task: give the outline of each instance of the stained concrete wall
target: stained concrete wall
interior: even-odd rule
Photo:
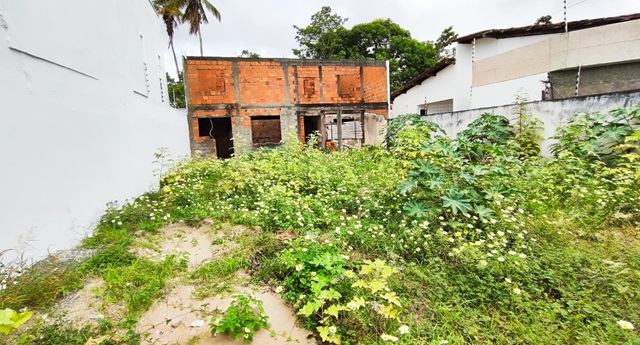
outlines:
[[[68,0],[63,7],[56,1],[14,0],[0,0],[0,158],[2,167],[0,171],[0,252],[10,249],[25,249],[27,257],[41,257],[48,252],[68,248],[92,231],[108,202],[133,197],[147,190],[158,179],[153,176],[153,154],[161,147],[167,147],[174,159],[189,154],[186,113],[172,109],[168,104],[163,56],[166,48],[166,34],[162,20],[147,1],[121,0]],[[2,258],[7,261],[16,252],[10,252]]]
[[[640,92],[624,92],[593,96],[587,96],[561,100],[528,102],[527,106],[531,112],[532,117],[540,119],[544,124],[544,130],[540,134],[546,139],[552,136],[560,125],[567,122],[572,115],[583,112],[606,112],[618,108],[635,106],[640,103]],[[448,137],[454,137],[460,132],[467,128],[469,124],[480,117],[483,113],[488,113],[505,116],[510,119],[516,118],[512,104],[502,106],[481,108],[457,112],[423,116],[423,120],[435,122],[445,131]],[[546,156],[550,155],[551,140],[544,140],[541,144],[541,155]]]
[[[583,96],[622,91],[640,90],[640,60],[628,63],[581,68],[580,71],[578,95]],[[576,82],[578,78],[578,67],[574,69],[550,72],[549,77],[551,84],[552,99],[560,99],[574,97],[576,92]]]
[[[369,113],[365,113],[364,133],[366,145],[380,145],[384,142],[385,130],[387,122],[385,118],[379,114]]]

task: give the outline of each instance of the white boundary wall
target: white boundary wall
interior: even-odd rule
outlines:
[[[168,43],[163,23],[147,0],[66,0],[62,6],[58,1],[0,0],[0,238],[0,252],[10,249],[26,250],[26,258],[40,258],[47,253],[70,247],[91,232],[109,201],[134,197],[147,190],[158,179],[153,176],[153,154],[161,147],[167,147],[173,159],[190,154],[186,112],[173,109],[168,104],[163,56]],[[3,257],[6,263],[16,253],[12,251]]]
[[[572,115],[577,113],[596,112],[606,112],[614,109],[634,106],[640,104],[640,91],[580,97],[562,100],[529,102],[527,105],[533,117],[539,119],[543,122],[544,129],[541,135],[547,139],[552,136],[560,125],[566,123]],[[452,138],[465,129],[470,123],[479,118],[482,114],[487,113],[504,116],[510,119],[516,118],[512,113],[514,105],[504,105],[495,107],[480,108],[450,113],[446,113],[423,116],[423,120],[435,122],[446,132],[447,136]],[[552,142],[546,139],[541,144],[541,155],[546,156],[550,155],[549,147]]]

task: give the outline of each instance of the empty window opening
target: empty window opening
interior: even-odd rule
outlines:
[[[320,132],[321,121],[321,117],[319,116],[304,116],[304,134],[305,142],[308,142],[310,137],[311,136],[315,134]]]
[[[434,102],[418,105],[418,110],[420,115],[422,116],[434,114],[445,113],[453,111],[453,99],[446,100]]]
[[[214,139],[215,141],[216,154],[218,158],[230,158],[233,152],[232,131],[231,121],[230,117],[218,117],[214,118],[198,118],[198,122],[199,130],[198,135],[201,137],[209,137]]]
[[[360,80],[359,75],[338,75],[337,79],[338,85],[338,91],[339,97],[344,98],[350,98],[355,97],[358,93],[360,89]]]
[[[252,143],[254,147],[274,147],[279,145],[282,139],[281,134],[281,129],[280,116],[258,116],[254,117],[251,117]]]

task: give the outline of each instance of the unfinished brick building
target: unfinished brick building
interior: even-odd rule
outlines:
[[[388,68],[384,61],[322,60],[227,58],[223,57],[189,57],[184,60],[186,92],[192,154],[215,155],[222,158],[229,157],[235,147],[244,149],[278,145],[288,132],[295,132],[301,140],[307,140],[314,131],[319,135],[321,145],[328,143],[338,146],[351,146],[358,147],[363,144],[378,144],[381,140],[380,132],[387,120],[389,103]]]

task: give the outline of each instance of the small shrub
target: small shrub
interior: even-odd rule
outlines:
[[[218,332],[232,336],[237,340],[242,339],[245,344],[250,343],[253,339],[255,332],[261,329],[269,329],[268,317],[264,311],[263,304],[261,300],[251,295],[242,294],[235,296],[231,304],[221,315],[215,316],[210,325],[212,335],[216,337]]]

